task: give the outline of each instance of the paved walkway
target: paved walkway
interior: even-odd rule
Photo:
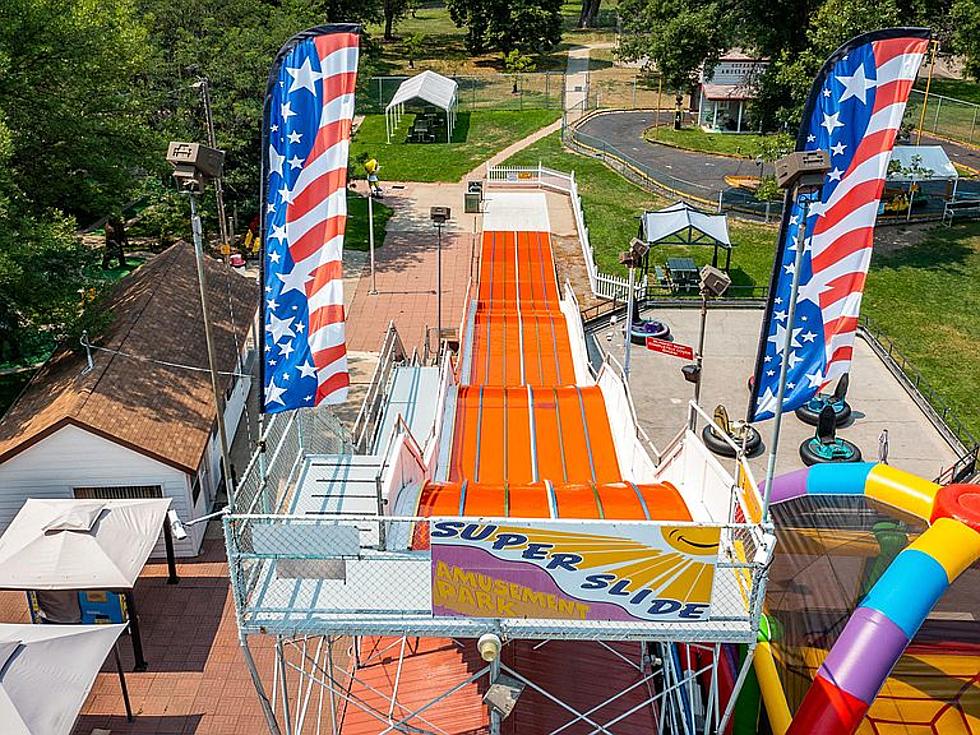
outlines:
[[[866,342],[858,337],[856,341],[848,401],[852,404],[854,421],[839,430],[840,436],[858,444],[868,462],[876,459],[879,433],[887,427],[890,443],[889,464],[931,480],[955,461],[956,454]],[[747,380],[753,370],[763,309],[711,309],[707,317],[702,405],[710,415],[717,403],[724,404],[733,418],[744,418],[749,398]],[[657,447],[663,450],[685,420],[692,389],[680,373],[685,361],[634,347],[631,351],[631,387],[638,418]],[[783,421],[777,472],[783,473],[803,466],[797,449],[803,440],[813,435],[814,429],[787,413]],[[699,309],[656,309],[643,314],[667,322],[677,343],[697,344]],[[604,329],[598,334],[601,346],[622,362],[624,341],[620,332]],[[759,482],[765,476],[766,451],[753,458],[753,469]],[[768,444],[772,421],[760,423],[764,444]]]

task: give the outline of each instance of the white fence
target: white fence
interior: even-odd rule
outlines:
[[[591,290],[598,297],[609,299],[627,299],[629,290],[629,282],[626,278],[601,272],[597,268],[589,233],[576,183],[574,171],[567,173],[539,166],[488,166],[486,177],[489,186],[500,185],[512,187],[518,186],[540,187],[567,193],[571,201],[576,227],[588,273]],[[647,280],[644,274],[634,285],[635,295],[641,299],[646,292]]]

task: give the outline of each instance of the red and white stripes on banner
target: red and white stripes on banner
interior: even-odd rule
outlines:
[[[813,230],[811,249],[813,278],[800,293],[800,298],[813,300],[823,311],[826,352],[825,385],[849,371],[864,285],[872,253],[874,226],[894,143],[903,117],[906,103],[928,45],[927,39],[900,38],[876,41],[873,45],[877,74],[873,109],[869,124],[848,169],[828,201],[811,207],[811,212],[819,215]]]
[[[318,381],[316,402],[338,403],[346,399],[349,377],[346,358],[342,255],[347,213],[346,202],[347,167],[350,134],[354,110],[354,94],[358,57],[358,35],[351,33],[336,33],[317,37],[315,42],[320,61],[324,103],[316,139],[302,170],[292,189],[286,213],[286,235],[295,268],[284,283],[284,289],[303,289],[309,302],[309,343]]]

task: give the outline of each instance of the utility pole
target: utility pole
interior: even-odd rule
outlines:
[[[222,176],[214,178],[214,183],[219,224],[219,230],[221,241],[221,252],[223,260],[227,265],[230,252],[230,236],[224,202]],[[211,106],[210,93],[210,85],[208,77],[202,77],[190,86],[201,93],[204,108],[208,142],[208,146],[217,150],[214,124]]]

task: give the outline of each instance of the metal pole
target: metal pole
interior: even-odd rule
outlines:
[[[437,335],[436,356],[437,364],[441,356],[442,317],[442,270],[441,243],[442,223],[437,224],[438,237],[437,238]]]
[[[118,643],[113,643],[113,651],[114,659],[118,675],[126,713],[127,721],[132,722],[134,721],[125,675],[119,654],[118,647]]]
[[[189,193],[191,220],[204,328],[212,388],[216,411],[216,416],[224,479],[229,506],[234,508],[234,492],[229,447],[225,428],[223,395],[219,387],[217,369],[210,324],[210,316],[205,273],[201,222],[197,212],[195,194]]]
[[[920,111],[920,115],[916,141],[917,146],[921,142],[922,132],[924,124],[924,120],[929,97],[929,93],[935,64],[938,42],[933,40],[931,50],[932,53],[931,58],[930,69],[927,81],[922,107]]]
[[[770,444],[766,475],[762,514],[763,523],[768,522],[773,479],[775,475],[777,450],[781,425],[782,411],[788,372],[789,354],[792,344],[793,326],[798,294],[803,256],[807,243],[807,236],[809,201],[804,194],[801,201],[802,213],[802,233],[795,257],[795,268],[791,288],[787,319],[787,326],[784,339],[772,436]]]
[[[698,371],[697,379],[694,385],[694,400],[695,404],[700,405],[700,399],[702,376],[703,355],[705,338],[707,309],[707,290],[701,287],[701,302],[698,346],[696,356],[696,364]],[[695,411],[692,421],[696,424],[697,416]]]
[[[286,735],[292,735],[293,732],[291,718],[289,703],[288,685],[286,675],[287,672],[282,641],[282,637],[278,636],[276,642],[276,659],[279,670],[279,683],[283,706],[283,720],[285,727]]]
[[[130,634],[134,657],[134,671],[146,671],[148,665],[144,657],[142,643],[138,612],[135,601],[135,597],[132,590],[128,590],[124,592],[124,596],[127,608],[128,620],[130,627]]]
[[[168,569],[168,579],[167,584],[179,584],[179,578],[177,573],[172,532],[169,520],[165,520],[163,529]]]
[[[634,288],[635,270],[631,264],[629,268],[629,290],[627,304],[627,313],[625,333],[623,374],[628,383],[630,372],[631,340],[634,297]]]
[[[221,240],[221,252],[224,262],[227,264],[230,251],[230,242],[223,193],[222,176],[214,178],[214,184],[218,211],[219,229]],[[208,139],[210,148],[217,148],[215,132],[210,97],[210,83],[208,77],[203,77],[200,81],[206,121]],[[226,253],[226,246],[229,246],[229,251]]]
[[[371,189],[371,184],[369,180],[368,185],[368,209],[369,231],[370,266],[371,270],[371,289],[369,293],[373,295],[377,294],[376,281],[375,258],[374,218],[373,215],[373,201],[374,195]]]
[[[277,721],[271,704],[266,693],[250,650],[247,644],[247,640],[244,635],[240,635],[240,643],[245,661],[248,669],[255,689],[259,697],[260,702],[270,735],[282,735]]]
[[[758,643],[754,642],[749,644],[745,659],[734,684],[732,692],[716,731],[718,733],[723,733],[734,711],[737,701],[739,695],[752,666],[757,644]]]
[[[500,713],[491,707],[490,710],[490,735],[500,735],[501,718]],[[491,685],[495,683],[500,673],[501,663],[498,654],[490,663],[490,668],[489,677]]]

